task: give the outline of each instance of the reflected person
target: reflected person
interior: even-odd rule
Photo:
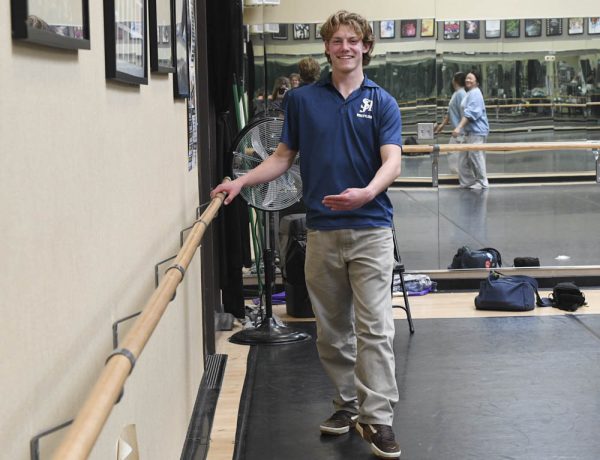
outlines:
[[[465,81],[466,97],[461,101],[462,118],[452,132],[452,137],[458,137],[464,129],[466,144],[484,144],[489,133],[489,124],[484,101],[480,86],[481,77],[477,71],[470,71],[466,76]],[[485,154],[483,150],[460,152],[458,170],[460,188],[481,189],[487,189],[489,185],[487,175]]]
[[[447,113],[441,123],[437,125],[434,132],[437,134],[441,133],[444,128],[449,122],[453,128],[458,126],[462,117],[461,103],[466,95],[466,92],[464,88],[466,75],[462,72],[458,72],[454,74],[452,81],[452,86],[454,91],[449,102]],[[449,168],[451,173],[458,173],[459,152],[451,151],[448,154],[448,160]],[[457,137],[451,136],[449,142],[451,144],[460,144],[464,143],[464,132],[461,131]]]

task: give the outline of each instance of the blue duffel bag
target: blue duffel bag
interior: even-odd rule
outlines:
[[[475,307],[479,310],[512,311],[529,311],[534,309],[536,305],[541,306],[550,306],[550,303],[540,298],[538,291],[538,283],[534,278],[522,275],[509,276],[505,276],[497,272],[491,271],[487,279],[480,283],[479,295],[475,299]]]

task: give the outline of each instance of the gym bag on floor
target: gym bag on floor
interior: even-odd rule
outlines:
[[[505,276],[497,272],[492,271],[486,279],[480,283],[479,295],[475,299],[475,307],[479,310],[512,311],[529,311],[534,309],[536,305],[543,306],[548,306],[549,302],[544,302],[540,297],[538,291],[538,283],[534,278],[521,275]]]
[[[552,306],[567,311],[576,311],[581,306],[586,305],[585,296],[575,284],[571,282],[560,282],[553,288],[553,292],[551,295]]]
[[[463,246],[457,250],[457,252],[454,256],[451,265],[447,267],[451,269],[478,268],[496,268],[502,266],[500,252],[493,248],[484,248],[477,250],[472,250],[467,246]]]

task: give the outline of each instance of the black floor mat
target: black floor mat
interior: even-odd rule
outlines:
[[[600,332],[600,318],[557,316],[553,317],[528,317],[416,320],[416,333],[410,337],[404,321],[397,321],[395,348],[400,400],[395,409],[394,430],[402,448],[402,460],[473,460],[512,459],[537,460],[562,459],[597,460],[600,456],[600,340],[593,330]],[[318,424],[331,413],[332,386],[321,368],[314,341],[282,346],[259,346],[246,433],[240,446],[239,460],[373,459],[367,444],[355,433],[335,438],[319,436]],[[293,326],[315,335],[314,323],[298,323]]]

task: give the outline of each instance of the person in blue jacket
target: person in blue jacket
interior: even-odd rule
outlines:
[[[452,132],[452,137],[458,137],[464,129],[466,144],[484,144],[489,133],[489,125],[483,96],[479,87],[480,83],[480,74],[475,71],[470,71],[465,78],[465,88],[467,93],[461,103],[462,117],[459,123]],[[485,152],[481,150],[461,152],[458,167],[459,183],[461,188],[482,189],[487,189],[489,185],[487,178]]]
[[[392,228],[393,209],[385,190],[400,175],[402,142],[400,112],[396,99],[364,75],[363,66],[369,63],[374,43],[374,35],[368,21],[358,14],[340,11],[327,18],[321,29],[326,55],[333,71],[318,82],[291,90],[286,98],[284,123],[281,139],[276,151],[258,166],[236,180],[217,186],[212,193],[227,192],[226,205],[245,187],[271,181],[289,169],[299,151],[304,203],[307,208],[307,249],[305,267],[306,281],[317,324],[317,347],[323,367],[334,384],[333,414],[319,425],[321,434],[342,436],[354,427],[369,444],[373,453],[382,458],[399,458],[400,448],[392,431],[393,409],[399,397],[396,380],[393,348],[394,328],[391,293],[392,274],[394,262]]]

